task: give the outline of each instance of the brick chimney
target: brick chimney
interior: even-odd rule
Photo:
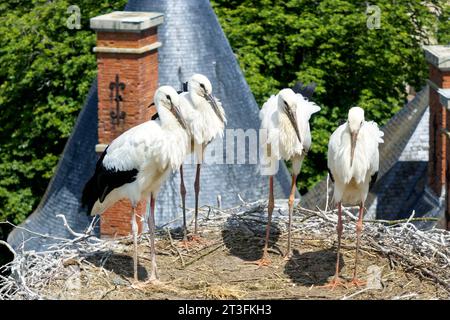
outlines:
[[[163,23],[163,14],[152,12],[127,12],[117,11],[111,13],[95,17],[90,20],[90,27],[97,33],[97,41],[94,50],[97,56],[98,74],[98,141],[96,152],[100,155],[111,141],[128,129],[150,119],[155,110],[147,107],[152,103],[154,93],[158,85],[158,48],[162,45],[157,40],[157,26]],[[129,200],[122,200],[102,214],[100,222],[100,232],[102,237],[127,236],[131,231],[131,206]],[[143,219],[145,215],[146,201],[142,200],[137,209],[137,215],[142,218],[138,223],[140,232],[142,231]]]
[[[449,142],[450,120],[449,104],[450,90],[450,46],[436,45],[425,47],[425,57],[429,64],[430,72],[430,78],[428,82],[430,89],[430,97],[429,101],[430,111],[430,124],[429,128],[430,142],[429,156],[428,179],[429,186],[439,197],[445,193],[446,199],[446,219],[447,229],[450,229],[450,193],[448,189],[450,186],[450,170],[448,169],[450,164],[450,148],[447,148]]]

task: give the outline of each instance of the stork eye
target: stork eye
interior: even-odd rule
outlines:
[[[171,99],[170,95],[166,95],[166,97],[168,100],[172,100]]]
[[[200,86],[201,88],[206,90],[205,87],[206,86],[202,83],[200,83]]]

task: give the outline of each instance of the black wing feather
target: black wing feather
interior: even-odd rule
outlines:
[[[371,177],[371,179],[369,185],[369,190],[371,190],[375,184],[377,180],[378,172],[378,171],[374,173]]]
[[[156,111],[154,115],[152,115],[151,120],[155,120],[159,118],[159,116],[157,112]],[[153,102],[146,108],[149,108],[155,105],[155,103]]]
[[[97,186],[95,173],[85,185],[82,194],[81,203],[82,207],[87,207],[87,215],[89,216],[96,201],[100,192]]]
[[[299,81],[294,85],[293,90],[295,93],[299,93],[301,94],[309,100],[311,100],[312,97],[314,93],[315,89],[317,85],[315,82],[313,82],[307,85],[305,85],[301,82]]]
[[[328,167],[327,169],[331,180],[334,184],[334,178],[332,174],[330,169]]]
[[[188,82],[183,82],[181,86],[181,90],[178,90],[177,93],[180,94],[184,92],[187,92],[188,90]]]
[[[107,147],[97,162],[95,171],[92,177],[86,184],[83,190],[81,202],[83,207],[87,207],[87,214],[90,215],[94,205],[97,200],[103,202],[107,195],[113,190],[125,184],[135,181],[138,173],[137,169],[121,171],[113,169],[108,169],[104,167],[103,160],[107,152]]]

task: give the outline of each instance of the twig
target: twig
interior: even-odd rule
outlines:
[[[179,256],[182,264],[183,269],[185,266],[185,262],[182,254],[178,247],[174,244],[169,228],[166,228],[169,238],[171,246],[175,249]]]
[[[8,221],[3,221],[5,222],[0,222],[0,224],[7,224],[13,227],[18,229],[23,230],[31,234],[44,238],[48,238],[56,240],[68,240],[64,238],[51,236],[47,234],[37,233],[39,232],[32,231],[24,227],[15,225],[12,223]]]
[[[402,296],[396,296],[391,299],[393,300],[399,300],[407,298],[411,298],[417,296],[417,293],[409,293],[411,294],[407,294]]]
[[[100,298],[100,300],[104,299],[108,294],[117,289],[117,285],[113,285],[115,286],[105,292]]]
[[[212,253],[223,246],[224,244],[225,243],[220,243],[219,245],[208,251],[194,258],[186,263],[185,266],[186,267],[201,259],[206,256]]]
[[[404,233],[403,232],[410,222],[412,218],[413,219],[415,215],[415,210],[413,210],[411,215],[410,216],[407,220],[405,224],[403,226],[400,232],[400,233]]]
[[[369,288],[367,287],[365,288],[360,290],[348,296],[345,296],[345,295],[339,300],[347,300],[360,294],[365,292],[369,290]]]
[[[427,217],[416,217],[418,218],[406,219],[390,220],[376,219],[364,220],[364,223],[381,223],[391,225],[399,224],[407,222],[409,219],[409,222],[424,221],[432,222],[433,221],[437,221],[441,220],[439,218]]]
[[[62,214],[57,214],[56,216],[57,218],[61,218],[63,220],[64,226],[72,235],[78,238],[86,237],[86,234],[78,233],[73,230],[68,223],[65,216]]]

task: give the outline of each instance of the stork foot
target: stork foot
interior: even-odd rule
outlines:
[[[353,286],[359,287],[366,286],[367,282],[363,280],[360,280],[356,278],[353,278],[350,282],[350,284],[355,285]]]
[[[259,266],[257,267],[270,266],[272,262],[268,256],[269,255],[263,255],[263,257],[262,258],[255,261],[245,262],[247,264],[253,264]]]
[[[156,286],[161,285],[164,283],[157,278],[155,277],[150,277],[149,279],[144,282],[147,286]]]
[[[132,282],[131,280],[131,287],[130,285],[131,289],[133,289],[142,290],[145,286],[145,282],[142,282],[135,279],[134,278]]]
[[[287,252],[283,257],[284,262],[285,261],[289,261],[292,257],[293,256],[292,251]]]
[[[192,241],[191,243],[188,239],[185,239],[181,240],[178,244],[178,246],[183,248],[187,250],[188,249],[192,246]]]
[[[155,277],[150,277],[149,279],[144,282],[138,281],[139,282],[133,281],[131,288],[138,290],[142,290],[141,291],[153,286],[158,286],[163,284],[162,282]]]
[[[326,284],[322,286],[317,287],[320,288],[326,288],[332,290],[333,290],[338,287],[343,287],[347,288],[347,286],[345,282],[340,278],[336,276],[331,281]]]
[[[194,234],[189,236],[188,235],[189,240],[193,242],[201,243],[205,242],[205,239],[203,238],[198,234]]]
[[[183,239],[180,243],[179,246],[184,248],[187,249],[188,249],[194,246],[204,244],[208,242],[205,239],[198,235],[188,235],[187,239]]]

